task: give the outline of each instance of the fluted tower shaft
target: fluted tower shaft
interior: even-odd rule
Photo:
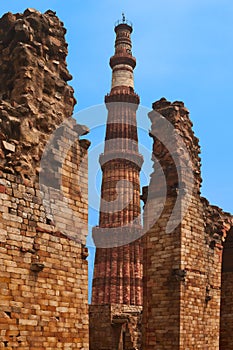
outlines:
[[[115,27],[116,36],[115,45],[115,53],[110,60],[110,66],[112,70],[112,81],[110,94],[105,96],[105,101],[108,112],[104,152],[100,157],[100,163],[103,173],[102,180],[99,225],[93,229],[93,237],[97,247],[96,251],[92,298],[92,304],[121,304],[142,305],[142,251],[140,241],[134,238],[140,235],[141,230],[140,213],[140,184],[139,175],[143,159],[138,150],[138,142],[136,114],[139,103],[139,97],[134,91],[134,78],[133,71],[136,65],[136,60],[132,55],[132,47],[131,40],[132,26],[123,21]],[[105,237],[111,243],[106,245],[104,241]]]

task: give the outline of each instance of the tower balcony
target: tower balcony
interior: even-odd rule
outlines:
[[[132,22],[126,19],[121,19],[123,20],[119,20],[115,22],[115,30],[116,34],[119,30],[126,30],[130,31],[131,34],[133,30],[133,26]]]
[[[110,60],[110,66],[112,69],[117,65],[121,64],[125,64],[130,66],[134,69],[136,66],[136,58],[131,55],[131,53],[123,52],[122,53],[118,53],[111,57]]]
[[[131,164],[139,169],[141,169],[144,160],[142,155],[139,153],[135,153],[129,150],[113,150],[105,153],[101,153],[99,157],[99,162],[101,166],[102,170],[109,162],[113,162],[114,160],[118,160],[119,162],[118,166],[120,167],[120,163],[123,163],[124,167],[126,164],[126,162],[130,162]]]

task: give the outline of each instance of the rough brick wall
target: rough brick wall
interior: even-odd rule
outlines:
[[[210,299],[208,303],[210,303],[211,309],[209,309],[211,315],[206,314],[206,324],[212,323],[212,327],[215,327],[212,333],[207,333],[206,338],[206,342],[210,348],[216,343],[217,349],[224,350],[228,348],[224,346],[226,342],[230,345],[229,350],[232,346],[232,337],[226,330],[232,327],[231,322],[226,322],[226,320],[230,320],[232,316],[231,299],[228,289],[229,285],[227,280],[228,274],[228,262],[232,260],[232,254],[230,259],[226,259],[226,255],[231,254],[231,249],[228,250],[225,244],[231,236],[230,232],[233,221],[232,215],[224,212],[217,206],[210,205],[206,199],[202,198],[204,223],[205,229],[206,251],[210,254],[207,256],[206,267],[206,271],[209,275],[208,283],[206,290],[206,300]]]
[[[181,102],[171,103],[162,98],[161,100],[153,104],[154,111],[149,114],[152,124],[151,134],[154,141],[153,152],[156,159],[147,196],[147,205],[145,209],[145,224],[148,228],[152,225],[144,239],[144,299],[143,322],[143,343],[145,349],[194,349],[219,349],[220,318],[222,241],[232,219],[230,215],[223,213],[219,208],[210,206],[208,202],[200,197],[200,186],[201,182],[200,171],[199,144],[192,131],[192,124],[189,118],[187,110]],[[187,152],[184,152],[177,137],[165,130],[157,112],[161,114],[175,129],[183,140]],[[173,231],[167,231],[167,225],[180,193],[181,199],[173,222],[180,223]],[[185,205],[185,193],[189,204],[184,216],[182,216],[182,205]],[[191,178],[188,174],[188,167],[192,170],[193,178],[193,188],[190,193],[191,184]],[[153,225],[153,219],[157,214],[161,210],[158,220]],[[163,188],[165,179],[166,192],[164,205],[163,203],[164,197]],[[158,160],[163,172],[158,173],[158,164]],[[182,183],[180,180],[178,171],[182,176]],[[144,201],[146,196],[146,190],[144,190]]]
[[[181,253],[180,248],[181,230],[180,225],[171,233],[166,233],[166,227],[177,197],[178,179],[176,165],[168,149],[164,143],[168,144],[173,141],[172,148],[177,149],[177,140],[172,140],[170,134],[166,135],[166,129],[160,124],[156,114],[152,111],[149,116],[152,122],[151,132],[156,128],[159,134],[165,138],[163,144],[159,139],[154,137],[153,153],[159,161],[166,178],[167,199],[163,205],[164,191],[163,193],[164,180],[162,171],[155,180],[156,168],[156,164],[154,165],[155,171],[151,176],[151,181],[148,190],[147,204],[144,213],[144,226],[152,227],[145,236],[144,241],[143,276],[144,276],[143,313],[143,348],[148,350],[151,349],[178,349],[180,340],[179,331],[180,318],[181,316],[179,310],[180,307],[179,300],[182,278],[180,263],[180,257]],[[154,109],[159,109],[164,116],[176,117],[180,108],[179,104],[173,106],[165,100],[162,100],[153,105]],[[162,210],[162,214],[153,225],[153,218],[159,210]]]
[[[0,285],[0,348],[43,349],[88,349],[88,291],[87,252],[84,244],[87,233],[87,151],[89,144],[88,140],[80,140],[78,136],[88,132],[85,127],[74,124],[74,120],[60,128],[55,137],[42,166],[41,160],[51,135],[62,121],[72,115],[74,103],[73,90],[66,82],[71,79],[66,67],[67,45],[64,38],[65,30],[62,24],[52,11],[41,14],[34,10],[28,9],[22,14],[6,14],[0,20],[0,45],[1,49],[0,64],[0,121],[1,125],[0,138],[0,264],[1,268]],[[39,174],[43,182],[39,187]]]
[[[231,229],[227,233],[226,238],[223,244],[223,251],[222,270],[221,293],[220,326],[220,350],[229,350],[233,348],[233,341],[232,337],[233,327],[233,229],[231,225]]]

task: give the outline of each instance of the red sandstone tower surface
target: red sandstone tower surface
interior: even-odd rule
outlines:
[[[139,103],[139,97],[134,91],[134,80],[133,71],[136,65],[136,60],[132,55],[131,50],[132,46],[131,41],[132,25],[127,22],[123,15],[123,20],[115,26],[116,37],[115,44],[115,53],[110,60],[110,65],[112,69],[112,84],[110,94],[105,96],[105,101],[108,112],[104,153],[100,155],[100,164],[103,172],[101,194],[99,225],[93,229],[93,237],[97,248],[96,252],[92,296],[92,306],[100,306],[109,305],[111,315],[114,319],[112,306],[134,306],[138,309],[142,304],[142,247],[139,238],[141,234],[140,203],[140,184],[139,175],[143,159],[138,150],[138,143],[136,113]],[[114,346],[121,341],[119,335],[117,343],[112,343],[110,338],[108,345],[102,343],[98,345],[91,325],[91,349],[103,346]],[[99,330],[95,329],[96,335]],[[91,310],[91,320],[93,314]]]
[[[138,151],[138,141],[136,119],[136,112],[139,102],[139,97],[134,91],[134,83],[133,70],[136,65],[136,59],[132,56],[130,35],[133,27],[124,21],[115,27],[116,36],[115,47],[115,53],[110,60],[110,65],[112,69],[112,85],[110,94],[105,96],[105,101],[108,111],[108,116],[104,152],[100,157],[100,162],[103,173],[101,193],[101,200],[99,226],[94,229],[93,235],[97,245],[93,285],[92,304],[99,304],[114,303],[142,305],[142,264],[141,260],[142,254],[139,241],[132,244],[124,244],[131,242],[130,235],[141,229],[140,220],[140,187],[139,174],[142,162],[142,157]],[[104,243],[105,236],[108,241],[110,236],[114,236],[113,245]],[[126,243],[123,241],[127,237]],[[124,246],[121,245],[120,238]]]

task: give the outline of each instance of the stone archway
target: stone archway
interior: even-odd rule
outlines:
[[[227,235],[224,243],[223,244],[222,269],[221,294],[220,322],[220,350],[233,350],[233,336],[232,338],[233,330],[233,225]]]

